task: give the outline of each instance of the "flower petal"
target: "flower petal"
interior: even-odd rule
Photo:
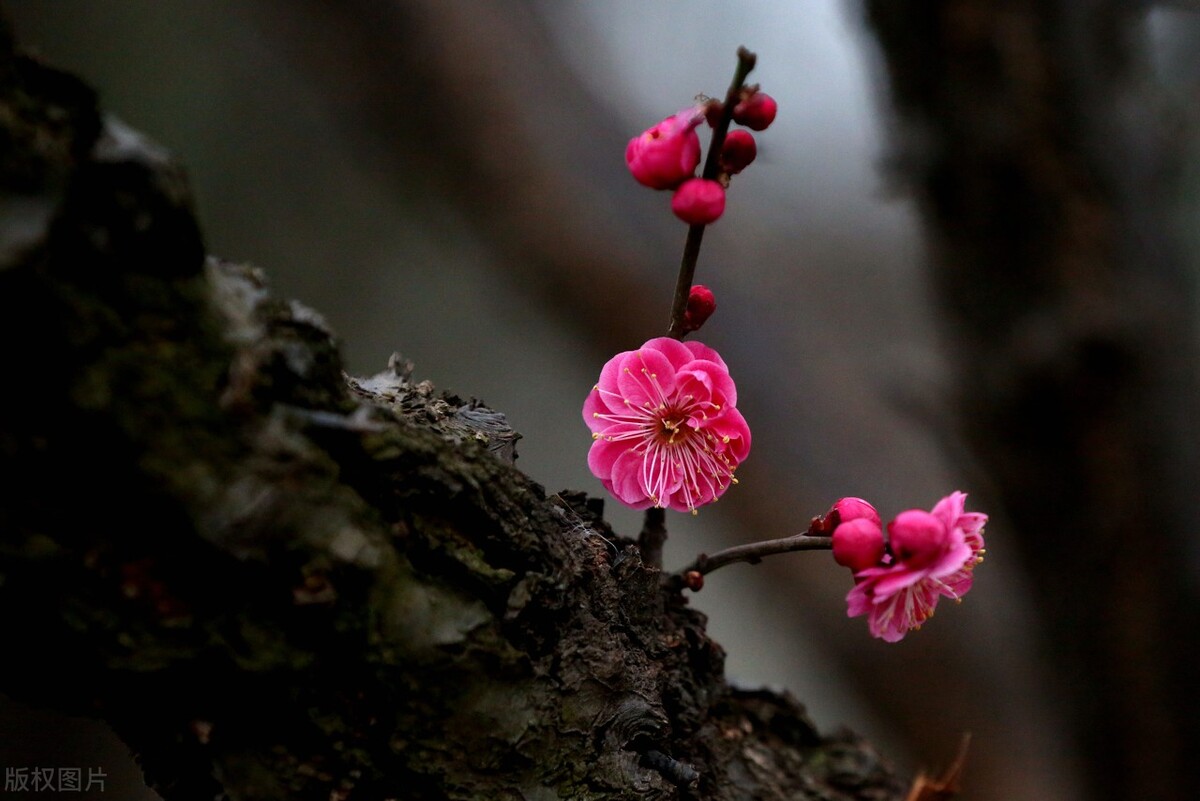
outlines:
[[[692,359],[697,360],[710,361],[719,365],[723,372],[728,372],[728,366],[717,351],[697,341],[687,341],[682,344],[690,351]]]
[[[685,343],[670,337],[659,337],[647,341],[642,347],[646,349],[655,350],[664,356],[676,370],[695,360],[695,356]]]
[[[651,410],[661,407],[675,392],[675,370],[666,357],[656,349],[643,348],[636,351],[631,351],[621,363],[618,378],[619,393],[627,405],[647,410]]]
[[[941,519],[948,529],[958,525],[958,521],[964,511],[966,494],[960,491],[955,491],[938,501],[931,511],[933,515]]]

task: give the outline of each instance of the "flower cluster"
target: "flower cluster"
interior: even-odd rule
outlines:
[[[653,506],[693,512],[700,506],[716,500],[735,481],[734,471],[750,452],[750,430],[736,406],[736,389],[724,360],[712,349],[697,342],[683,342],[664,337],[649,340],[640,349],[619,353],[604,365],[598,382],[584,403],[583,416],[594,436],[588,459],[589,467],[609,492],[631,508],[644,509]]]
[[[725,206],[725,190],[731,176],[739,173],[756,158],[757,148],[753,135],[743,129],[729,131],[722,141],[717,175],[696,178],[694,174],[700,162],[700,141],[695,129],[706,120],[716,128],[724,112],[724,104],[714,99],[685,109],[653,126],[631,140],[626,149],[625,157],[630,173],[640,183],[652,189],[673,189],[672,209],[678,218],[691,225],[705,225],[716,221],[723,213]],[[743,89],[731,113],[732,120],[755,131],[764,130],[775,119],[777,102],[754,86]]]
[[[832,537],[834,559],[853,572],[856,584],[847,596],[848,616],[867,615],[870,634],[889,642],[897,642],[932,616],[941,596],[959,600],[972,587],[974,566],[983,561],[984,546],[983,531],[988,515],[965,511],[965,493],[954,492],[939,501],[931,511],[911,510],[903,512],[887,525],[888,540],[885,545],[880,518],[871,504],[857,498],[839,499],[827,517],[835,526]]]
[[[775,120],[776,100],[744,82],[757,57],[739,47],[737,73],[724,101],[708,100],[665,119],[628,142],[625,155],[628,168],[638,182],[655,190],[673,190],[672,209],[690,227],[673,299],[669,334],[609,359],[583,405],[583,417],[593,436],[587,464],[609,493],[633,509],[665,508],[695,513],[699,506],[716,501],[735,482],[734,471],[749,455],[751,432],[736,406],[737,392],[727,366],[715,349],[682,339],[702,326],[715,310],[714,292],[693,282],[704,227],[723,215],[729,181],[756,160],[757,145],[749,130],[762,131]],[[885,528],[873,505],[859,498],[841,498],[825,516],[815,518],[806,532],[703,554],[672,578],[671,586],[700,591],[707,573],[737,562],[756,563],[766,556],[804,550],[832,549],[835,562],[852,570],[856,586],[847,594],[848,616],[866,615],[872,636],[895,643],[932,616],[941,597],[961,599],[973,585],[974,569],[983,559],[985,514],[964,511],[966,494],[954,491],[931,509],[900,512]],[[666,535],[660,515],[648,515],[641,543],[646,563],[661,567],[661,544]],[[696,129],[705,121],[714,129],[704,173],[696,177],[702,150]],[[728,130],[732,122],[745,129]]]

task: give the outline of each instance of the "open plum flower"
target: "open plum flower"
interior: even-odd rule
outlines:
[[[653,506],[695,512],[696,508],[719,498],[735,480],[734,471],[750,452],[750,429],[736,407],[736,388],[724,361],[715,350],[697,342],[682,342],[664,336],[647,341],[640,349],[619,353],[605,364],[598,382],[584,403],[583,418],[594,434],[588,460],[589,467],[615,497],[631,508],[644,509]]]
[[[938,502],[930,512],[911,510],[902,513],[888,525],[890,554],[883,556],[879,565],[855,572],[856,585],[847,596],[848,616],[867,615],[870,634],[889,642],[900,641],[910,630],[919,628],[932,615],[941,596],[958,600],[972,587],[974,567],[981,561],[984,548],[983,529],[988,516],[965,511],[965,493],[956,491]]]

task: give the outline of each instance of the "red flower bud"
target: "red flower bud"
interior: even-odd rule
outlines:
[[[691,225],[699,224],[704,225],[716,221],[723,213],[725,205],[725,190],[717,181],[700,178],[694,178],[686,181],[677,189],[672,199],[672,210],[679,219]]]
[[[666,189],[676,187],[684,180],[692,176],[700,160],[700,141],[694,129],[701,119],[695,109],[686,109],[680,113],[666,119],[634,138],[628,143],[625,156],[630,172],[639,183],[654,189]]]
[[[723,171],[731,175],[739,173],[755,159],[757,150],[755,140],[749,132],[741,130],[733,130],[728,132],[721,151],[721,163]]]
[[[837,563],[857,572],[877,565],[885,552],[881,520],[875,508],[863,499],[855,497],[844,497],[835,502],[826,518],[836,524],[832,536],[833,555]]]
[[[777,104],[773,98],[766,94],[758,91],[754,91],[746,96],[743,100],[736,105],[733,112],[733,119],[738,123],[756,131],[764,130],[772,123],[776,116]]]
[[[832,548],[835,561],[855,573],[878,565],[885,551],[882,530],[879,524],[867,518],[860,518],[839,524],[832,534]]]
[[[684,320],[684,330],[689,331],[697,331],[715,310],[715,299],[713,293],[706,287],[702,285],[693,285],[690,290]]]
[[[858,519],[866,519],[872,521],[876,527],[882,527],[882,521],[876,510],[869,502],[857,497],[844,497],[835,502],[830,511],[838,513],[837,523],[847,522]]]
[[[911,510],[900,513],[888,526],[889,538],[892,551],[899,561],[914,569],[928,567],[944,555],[951,542],[951,534],[942,519],[930,513],[919,510]]]

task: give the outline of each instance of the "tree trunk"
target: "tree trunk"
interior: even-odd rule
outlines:
[[[867,0],[869,18],[882,47],[897,111],[895,164],[916,190],[927,224],[933,271],[960,362],[958,395],[969,438],[997,484],[1022,545],[1054,650],[1047,656],[1067,680],[1058,690],[1084,749],[1092,799],[1193,799],[1198,779],[1191,754],[1200,743],[1193,704],[1198,610],[1196,565],[1197,349],[1195,281],[1173,229],[1172,177],[1178,174],[1177,140],[1139,59],[1142,31],[1135,5],[1114,0],[1010,2],[959,0],[920,4]]]
[[[706,636],[703,618],[600,519],[601,502],[566,491],[549,496],[512,466],[515,438],[501,415],[411,380],[411,368],[396,362],[369,380],[344,376],[335,343],[317,312],[269,297],[259,271],[207,257],[181,172],[157,147],[97,110],[93,92],[76,79],[17,54],[4,30],[0,58],[3,202],[0,232],[0,340],[9,382],[0,398],[0,446],[7,486],[0,504],[0,626],[13,647],[0,662],[0,690],[22,700],[106,720],[137,754],[149,783],[168,801],[199,799],[573,798],[894,799],[904,786],[865,744],[849,733],[821,737],[792,697],[733,689],[723,678],[723,650]]]

